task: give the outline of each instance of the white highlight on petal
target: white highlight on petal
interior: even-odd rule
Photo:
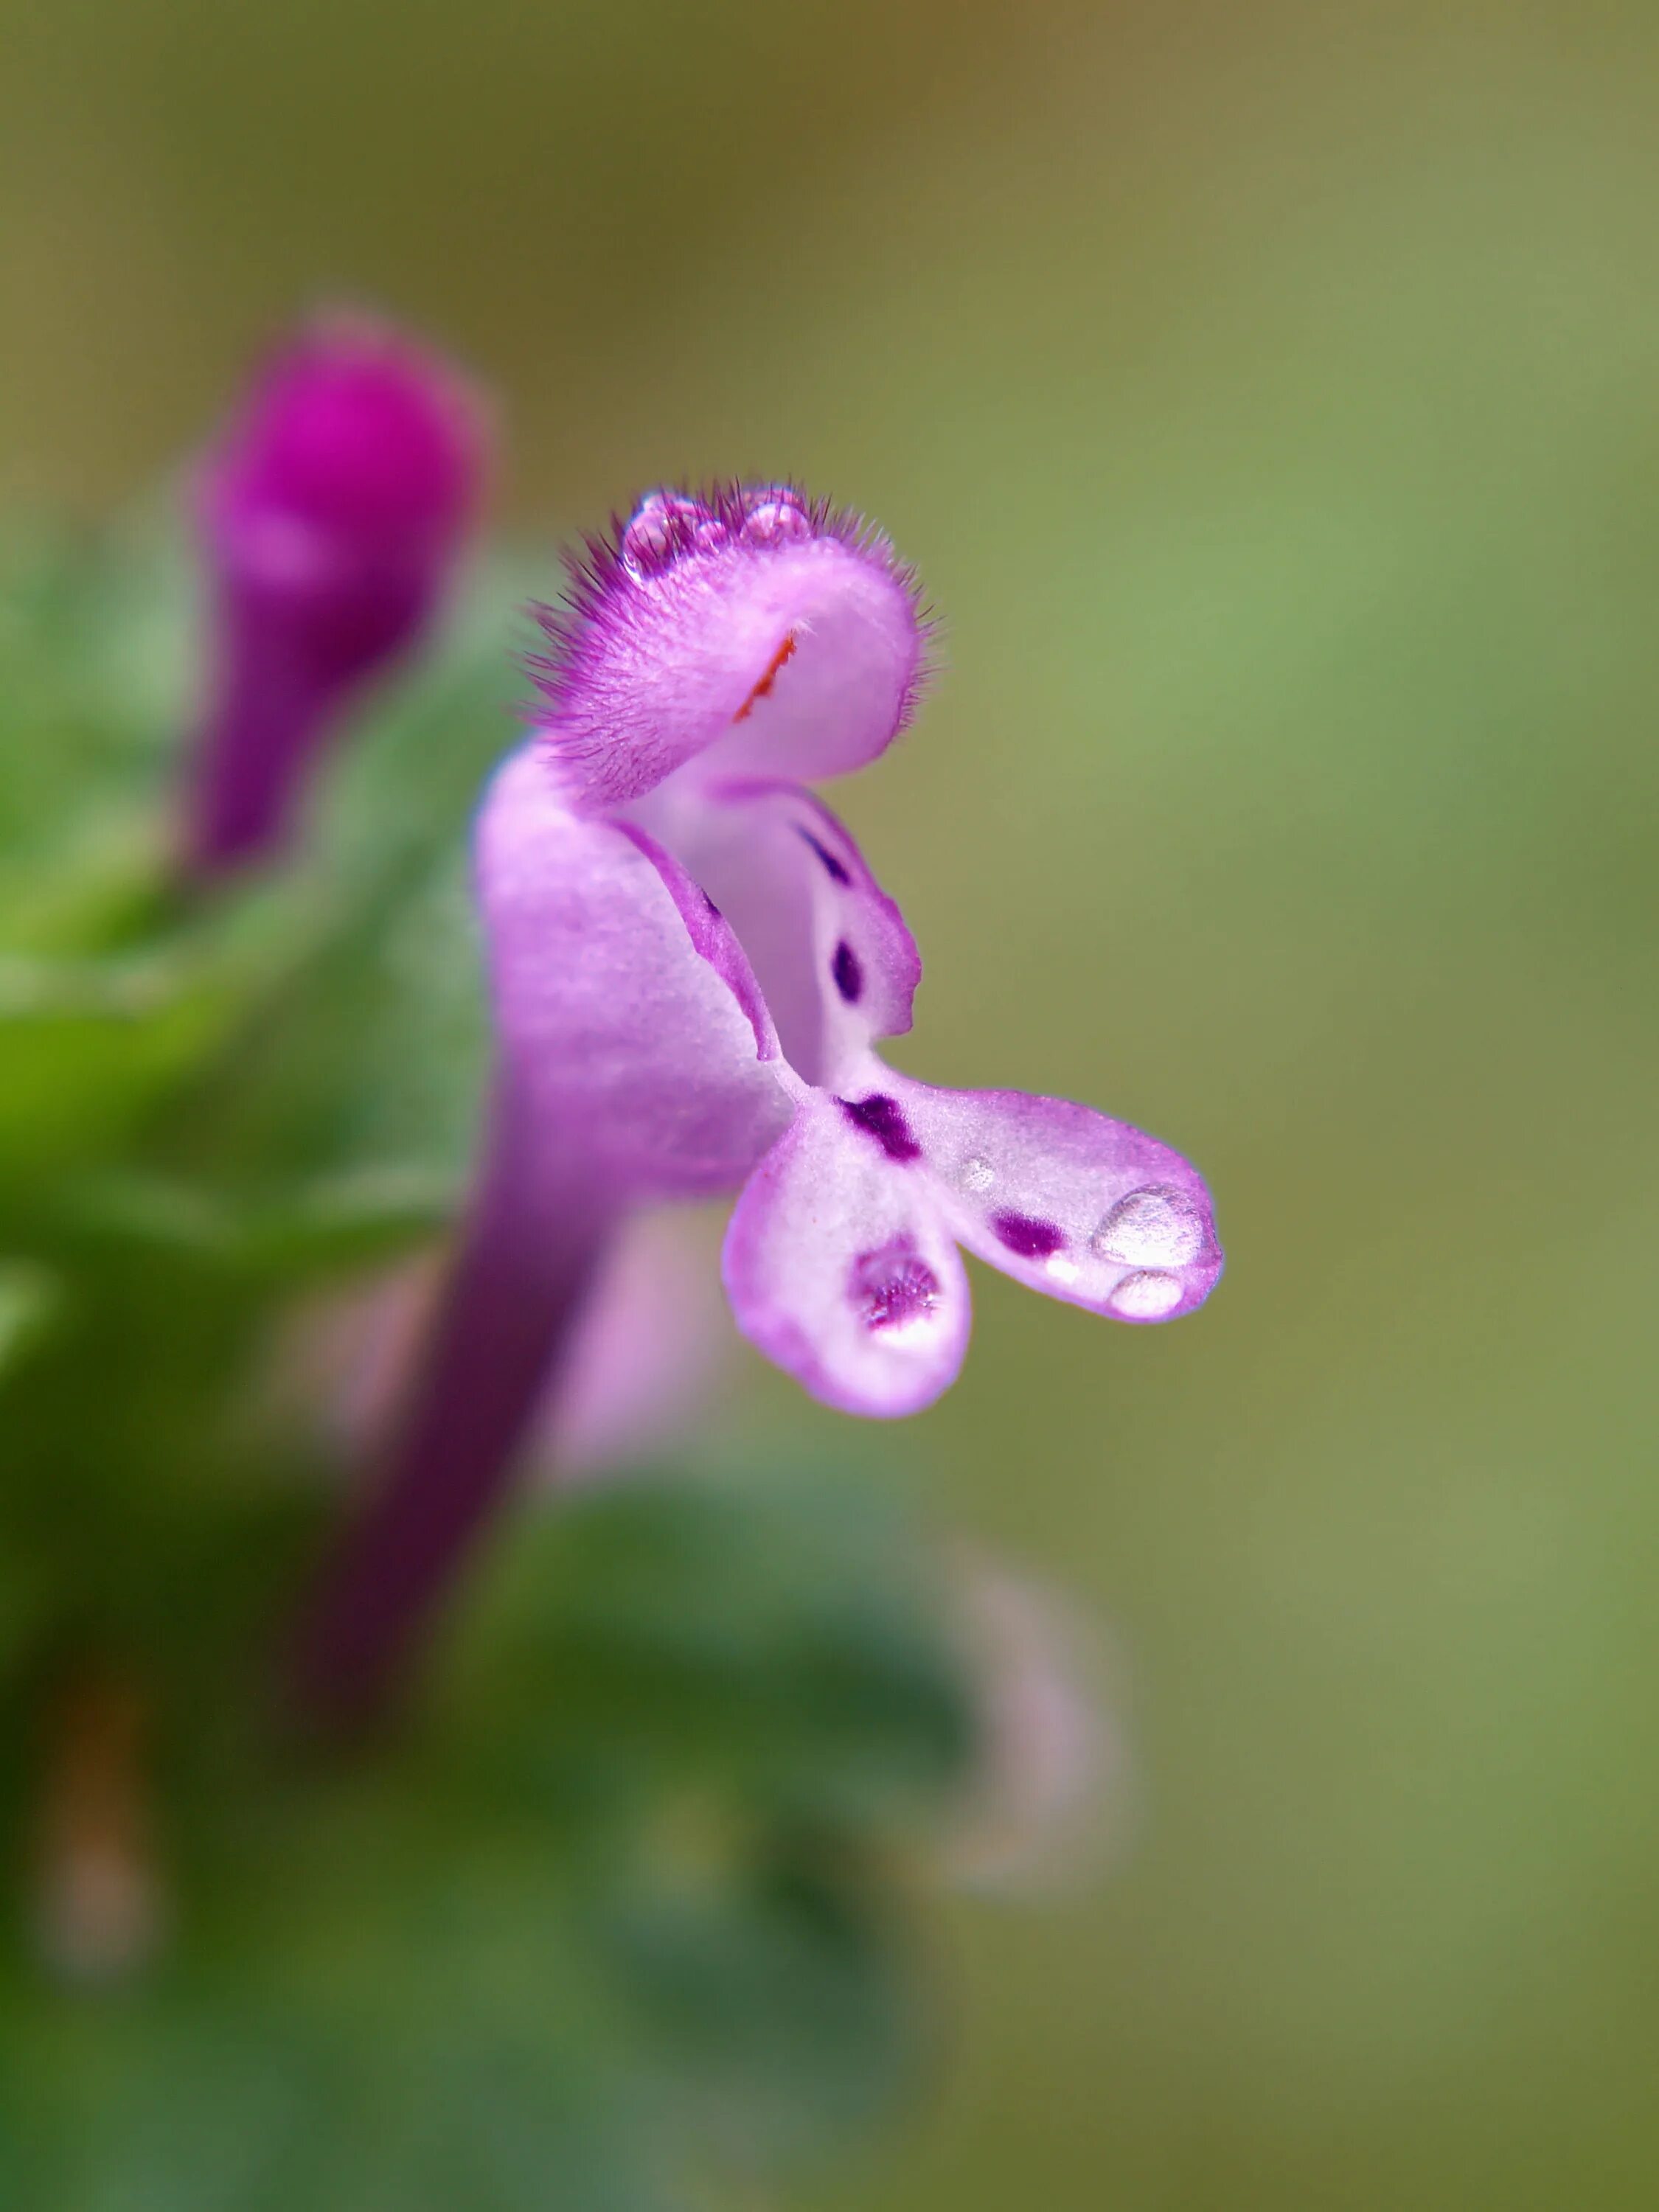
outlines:
[[[973,1155],[963,1161],[958,1170],[958,1179],[963,1188],[971,1193],[982,1194],[992,1188],[996,1182],[995,1170],[988,1160],[981,1155]]]
[[[1056,1253],[1049,1257],[1046,1263],[1046,1273],[1054,1281],[1068,1286],[1079,1279],[1082,1271],[1079,1265],[1061,1253]]]
[[[1167,1188],[1151,1187],[1129,1193],[1115,1205],[1094,1233],[1093,1248],[1102,1257],[1138,1267],[1170,1267],[1184,1266],[1198,1257],[1205,1244],[1206,1227],[1200,1210],[1182,1192]]]
[[[1140,1272],[1125,1277],[1112,1293],[1109,1303],[1113,1310],[1127,1319],[1155,1320],[1171,1313],[1182,1302],[1183,1286],[1176,1276],[1157,1272]]]

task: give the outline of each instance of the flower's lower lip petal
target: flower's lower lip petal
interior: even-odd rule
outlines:
[[[501,1051],[543,1145],[562,1174],[589,1172],[622,1194],[690,1194],[735,1188],[787,1121],[788,1103],[758,1054],[755,1028],[731,981],[696,946],[660,867],[615,824],[573,815],[539,748],[529,744],[498,771],[479,818],[476,856]]]
[[[726,1242],[722,1269],[736,1321],[757,1346],[823,1401],[849,1413],[881,1418],[903,1417],[929,1406],[954,1380],[964,1356],[970,1325],[968,1285],[954,1243],[930,1206],[927,1186],[848,1122],[833,1101],[814,1097],[803,1104],[794,1124],[756,1170],[736,1206]]]
[[[889,1075],[890,1086],[921,1151],[942,1213],[956,1237],[975,1255],[1034,1289],[1118,1320],[1143,1323],[1175,1318],[1203,1303],[1223,1271],[1209,1196],[1202,1178],[1179,1153],[1133,1127],[1073,1102],[1005,1091],[961,1092],[935,1089]]]

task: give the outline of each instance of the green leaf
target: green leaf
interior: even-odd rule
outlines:
[[[0,1260],[0,1384],[45,1340],[61,1312],[64,1297],[62,1283],[46,1270],[32,1262]]]
[[[256,1194],[222,1194],[198,1183],[142,1172],[113,1173],[68,1185],[51,1226],[83,1258],[161,1259],[187,1264],[210,1275],[279,1289],[373,1267],[429,1242],[450,1225],[461,1192],[456,1181],[428,1170],[394,1167],[368,1168]]]
[[[931,1806],[962,1769],[973,1735],[951,1651],[939,1632],[930,1564],[896,1508],[846,1480],[778,1475],[761,1483],[641,1480],[562,1501],[559,1511],[519,1530],[490,1596],[447,1656],[447,1682],[483,1711],[516,1760],[521,1741],[623,1788],[641,1771],[666,1786],[685,1772],[719,1778],[791,1823],[835,1825],[897,1820]]]
[[[59,951],[105,950],[146,904],[159,872],[180,735],[190,714],[195,641],[188,612],[189,574],[174,528],[143,517],[131,529],[95,538],[16,526],[0,532],[0,945]]]
[[[0,1183],[30,1185],[72,1163],[108,1152],[135,1133],[150,1112],[224,1037],[235,1009],[229,975],[189,948],[173,946],[141,957],[102,960],[57,960],[0,956]]]
[[[487,775],[515,740],[512,707],[525,686],[514,658],[526,579],[499,563],[415,684],[384,695],[328,767],[305,845],[281,881],[261,890],[260,933],[289,947],[288,962],[249,1006],[233,1051],[206,1073],[189,1101],[189,1163],[225,1182],[256,1187],[262,1178],[335,1176],[368,1165],[455,1178],[471,1162],[489,1068],[490,1037],[470,874],[470,823]]]

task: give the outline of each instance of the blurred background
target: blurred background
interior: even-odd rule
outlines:
[[[260,345],[316,299],[362,298],[413,323],[495,387],[503,412],[502,520],[549,551],[663,477],[790,473],[880,518],[946,619],[945,671],[913,736],[838,800],[907,910],[928,965],[906,1067],[945,1084],[1015,1085],[1090,1099],[1181,1146],[1212,1179],[1231,1267],[1210,1310],[1170,1332],[1110,1330],[979,1272],[975,1353],[942,1405],[899,1432],[842,1422],[750,1361],[728,1425],[749,1446],[787,1433],[904,1472],[937,1514],[1066,1589],[1107,1626],[1136,1769],[1125,1842],[1070,1893],[955,1906],[933,1967],[946,1992],[933,2101],[907,2140],[828,2192],[822,2212],[994,2212],[1016,2198],[1088,2212],[1650,2206],[1659,2194],[1659,1540],[1652,1328],[1659,567],[1659,20],[1632,0],[1351,6],[760,0],[296,0],[255,9],[185,0],[0,1],[0,495],[100,517],[189,453]]]

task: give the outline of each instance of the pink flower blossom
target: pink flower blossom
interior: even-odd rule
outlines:
[[[385,1477],[314,1610],[299,1654],[301,1692],[342,1715],[373,1704],[460,1551],[501,1493],[550,1382],[557,1383],[602,1256],[631,1211],[651,1201],[740,1192],[724,1246],[723,1279],[741,1330],[817,1397],[848,1413],[901,1417],[933,1403],[959,1371],[970,1327],[963,1248],[1046,1294],[1133,1324],[1173,1318],[1203,1303],[1223,1265],[1203,1181],[1166,1145],[1082,1105],[1012,1092],[942,1091],[888,1069],[874,1047],[908,1029],[921,964],[899,908],[876,882],[848,832],[805,787],[866,764],[891,744],[917,703],[927,638],[913,580],[882,537],[781,485],[649,495],[611,540],[591,544],[567,612],[549,616],[541,726],[495,775],[477,822],[475,860],[499,1050],[486,1156],[469,1221]]]
[[[573,611],[552,619],[544,726],[498,774],[478,825],[477,870],[515,1155],[495,1165],[528,1208],[571,1182],[614,1201],[742,1187],[724,1249],[724,1279],[738,1323],[761,1349],[824,1401],[861,1415],[905,1415],[930,1404],[956,1377],[969,1340],[969,1292],[959,1247],[1048,1295],[1134,1324],[1173,1318],[1203,1303],[1222,1269],[1206,1190],[1194,1170],[1165,1145],[1085,1106],[1014,1092],[941,1091],[893,1072],[874,1048],[908,1030],[921,963],[900,910],[877,883],[845,827],[804,787],[874,759],[904,726],[919,693],[926,639],[913,585],[884,540],[780,486],[690,497],[655,494],[580,572]]]

